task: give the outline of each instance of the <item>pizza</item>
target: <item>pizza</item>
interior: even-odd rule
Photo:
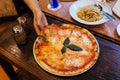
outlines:
[[[81,28],[71,24],[64,24],[60,25],[52,24],[44,28],[40,33],[40,35],[35,41],[33,49],[34,56],[38,64],[46,71],[53,74],[61,76],[72,76],[80,74],[86,71],[92,67],[95,63],[98,58],[99,52],[99,47],[97,42],[94,36],[87,30],[83,28]]]

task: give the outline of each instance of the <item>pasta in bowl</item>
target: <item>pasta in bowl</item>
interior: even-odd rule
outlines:
[[[95,4],[98,2],[87,0],[82,1],[84,0],[82,0],[81,0],[74,2],[70,7],[69,12],[72,18],[77,21],[84,24],[89,25],[97,25],[107,22],[108,20],[100,11],[97,6],[96,8],[94,5]],[[106,4],[98,3],[103,7],[104,11],[109,12],[107,13],[112,14],[112,11],[110,7]]]
[[[98,8],[99,7],[97,7],[90,5],[86,5],[88,6],[81,7],[77,13],[77,15],[80,19],[90,22],[94,22],[99,20],[103,18],[103,15]]]

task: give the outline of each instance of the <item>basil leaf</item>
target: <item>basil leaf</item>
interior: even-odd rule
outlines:
[[[67,47],[70,49],[74,51],[82,51],[82,47],[81,49],[80,47],[73,44],[71,44]]]
[[[62,53],[65,53],[66,52],[66,48],[68,48],[64,46],[61,50]]]
[[[68,45],[70,42],[69,38],[66,38],[63,44],[64,45]]]

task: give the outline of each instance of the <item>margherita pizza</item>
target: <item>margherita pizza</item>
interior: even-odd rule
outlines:
[[[45,70],[53,74],[61,76],[71,76],[80,74],[86,71],[92,67],[98,58],[99,52],[99,47],[97,42],[93,35],[87,30],[79,27],[77,27],[74,25],[68,24],[64,24],[60,26],[53,24],[46,26],[41,32],[40,31],[41,36],[37,38],[34,44],[33,50],[34,56],[38,64]]]

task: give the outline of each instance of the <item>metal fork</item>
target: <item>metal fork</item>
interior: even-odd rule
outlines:
[[[111,15],[107,12],[104,11],[102,6],[98,4],[94,4],[95,7],[98,7],[103,14],[104,15],[110,20],[112,21],[116,21],[116,18]]]

